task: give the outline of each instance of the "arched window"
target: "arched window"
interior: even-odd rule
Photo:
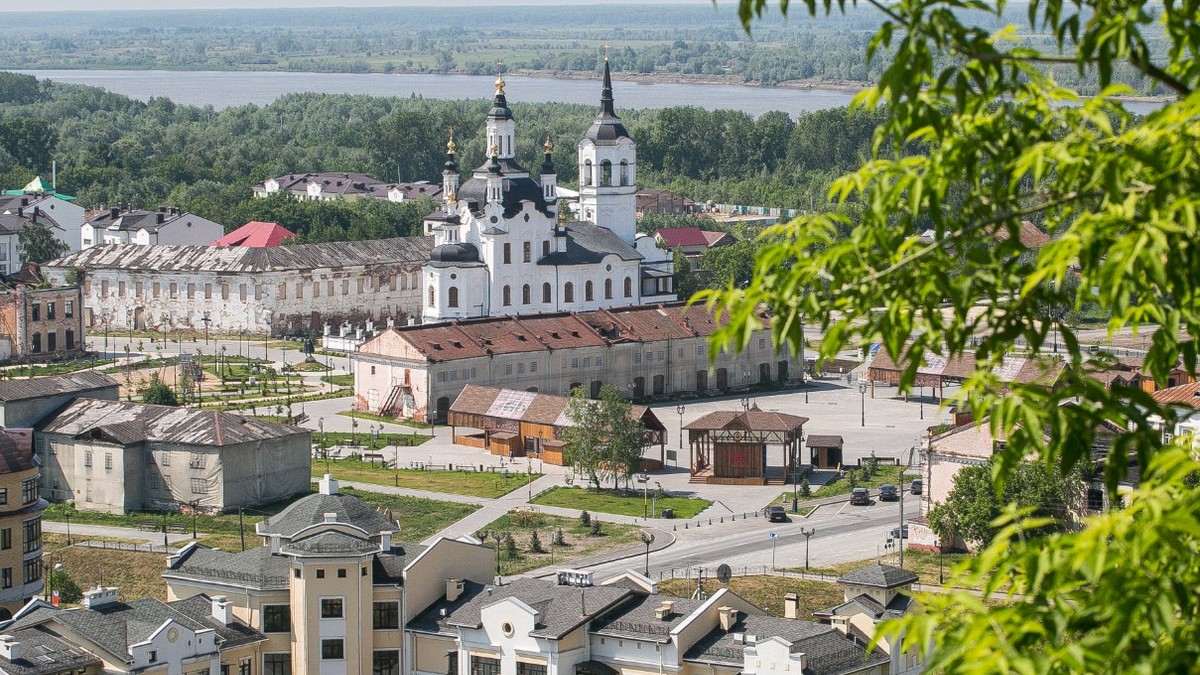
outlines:
[[[436,294],[435,289],[431,284],[428,288],[428,304],[430,308],[435,307],[436,301]]]
[[[624,281],[624,297],[628,298],[632,298],[632,281],[630,277],[626,277]]]
[[[574,291],[572,282],[567,282],[564,287],[563,293],[564,297],[563,299],[564,303],[573,303],[573,293]]]
[[[603,187],[611,186],[612,182],[612,165],[611,161],[606,159],[601,162],[601,171],[599,185]]]
[[[593,290],[594,286],[592,281],[588,280],[585,284],[585,301],[589,302],[593,300]]]
[[[502,292],[502,302],[503,306],[511,306],[511,286],[505,285]]]
[[[531,289],[529,284],[525,284],[522,289],[522,303],[525,305],[529,305],[531,302]]]
[[[542,302],[548,304],[552,302],[552,287],[550,283],[544,283],[542,290]]]
[[[613,288],[611,279],[605,279],[605,287],[604,294],[606,300],[612,299],[613,295]]]
[[[586,186],[592,185],[593,176],[592,171],[592,163],[590,159],[584,161],[584,165],[582,175],[582,184]]]
[[[451,286],[448,291],[448,307],[455,308],[459,308],[459,295],[457,287]]]
[[[627,160],[621,160],[620,165],[620,185],[625,186],[629,184],[629,165]]]

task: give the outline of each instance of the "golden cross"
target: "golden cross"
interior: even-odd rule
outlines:
[[[495,64],[498,70],[498,75],[501,75],[503,71],[503,66],[505,65],[502,60],[497,60]]]
[[[609,46],[606,42],[603,46],[604,50],[604,60],[607,62],[609,59]]]

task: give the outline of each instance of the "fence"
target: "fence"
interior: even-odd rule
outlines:
[[[735,577],[754,576],[773,576],[829,582],[836,582],[839,577],[831,575],[807,572],[795,572],[784,569],[773,569],[768,565],[747,565],[745,566],[730,566],[731,576]],[[706,581],[717,579],[717,567],[695,566],[681,568],[673,568],[658,571],[658,582],[673,579],[688,579],[695,580],[702,576]]]
[[[74,546],[131,552],[173,554],[177,550],[160,544],[146,543],[138,544],[130,542],[95,540],[88,540],[86,541],[75,542]]]

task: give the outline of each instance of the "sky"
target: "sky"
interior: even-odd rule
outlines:
[[[279,0],[57,0],[53,2],[40,3],[39,11],[81,11],[154,10],[189,9],[260,9],[281,7]],[[378,7],[401,6],[467,6],[596,4],[595,0],[287,0],[287,8],[308,7]],[[0,0],[0,11],[28,11],[33,7],[27,0]],[[685,4],[709,5],[711,0],[646,0],[644,4]],[[617,4],[643,4],[635,0],[617,0]]]

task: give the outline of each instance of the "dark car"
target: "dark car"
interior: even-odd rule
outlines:
[[[907,539],[909,535],[908,532],[908,526],[909,525],[905,524],[901,527],[893,528],[891,532],[891,537],[894,539]]]
[[[911,493],[914,495],[921,495],[923,490],[923,481],[920,479],[914,479],[911,483]]]
[[[896,485],[890,484],[884,484],[880,487],[879,498],[882,501],[895,501],[899,499],[899,492]]]
[[[850,504],[853,505],[870,505],[869,491],[865,488],[854,488],[851,493]]]
[[[787,517],[785,509],[781,506],[770,506],[766,508],[766,514],[770,522],[787,522]]]

